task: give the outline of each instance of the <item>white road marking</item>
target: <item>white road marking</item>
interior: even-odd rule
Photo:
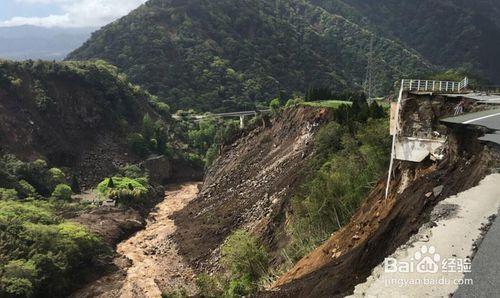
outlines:
[[[500,113],[495,113],[497,114],[494,114],[478,118],[474,119],[464,122],[462,123],[465,124],[469,124],[477,121],[482,120],[493,117],[498,116],[500,116]]]

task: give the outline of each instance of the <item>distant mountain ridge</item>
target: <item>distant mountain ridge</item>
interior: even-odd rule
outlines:
[[[310,86],[324,86],[339,90],[347,87],[360,89],[364,79],[370,45],[373,39],[373,58],[378,70],[375,74],[379,90],[389,90],[397,78],[431,70],[433,66],[415,51],[406,48],[397,42],[380,36],[340,15],[333,14],[306,1],[294,0],[289,1],[225,0],[216,1],[196,0],[179,1],[173,0],[151,0],[123,18],[108,25],[94,33],[89,41],[68,56],[67,60],[104,59],[117,66],[128,75],[131,81],[141,85],[170,104],[173,108],[221,111],[253,108],[281,95],[284,99],[292,97],[294,92],[305,92]]]
[[[463,0],[438,1],[434,0],[413,1],[405,0],[264,0],[213,1],[203,0],[151,0],[128,15],[96,31],[84,45],[67,56],[68,60],[104,59],[119,67],[133,82],[141,85],[175,108],[186,109],[193,108],[206,111],[222,111],[253,108],[257,105],[264,105],[271,99],[279,96],[284,99],[292,97],[295,92],[303,93],[310,87],[326,87],[337,90],[347,88],[362,89],[369,60],[374,74],[375,88],[378,94],[384,94],[390,90],[396,80],[402,77],[423,76],[440,69],[457,68],[476,72],[493,81],[500,82],[500,62],[495,53],[500,52],[500,21],[495,17],[500,10],[500,4],[492,0],[479,0],[473,3]]]
[[[19,60],[35,59],[52,60],[62,60],[70,52],[83,44],[97,28],[48,28],[24,25],[26,26],[4,27],[0,27],[0,58],[4,59]]]
[[[379,34],[402,43],[408,48],[414,49],[434,64],[446,67],[462,68],[474,71],[495,83],[500,85],[500,60],[498,56],[500,49],[500,1],[490,0],[449,0],[445,1],[427,0],[414,1],[406,0],[311,0],[310,2],[323,8],[332,13],[341,14],[347,18],[371,28]]]

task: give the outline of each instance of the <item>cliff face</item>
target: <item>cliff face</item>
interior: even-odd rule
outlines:
[[[0,60],[0,153],[14,153],[20,158],[30,160],[38,158],[47,158],[54,166],[71,168],[75,174],[82,179],[82,185],[92,185],[99,179],[114,172],[117,167],[137,160],[127,154],[127,134],[140,128],[143,116],[147,113],[154,117],[159,117],[148,103],[149,95],[137,90],[118,74],[112,66],[100,63],[10,62]]]
[[[330,110],[303,107],[295,109],[288,109],[270,123],[263,124],[227,148],[221,148],[223,152],[206,174],[206,179],[197,198],[185,208],[174,215],[175,222],[178,228],[174,238],[179,244],[179,251],[200,269],[212,268],[218,256],[218,248],[227,236],[239,228],[247,228],[262,238],[273,251],[277,251],[284,240],[278,235],[284,223],[284,208],[293,192],[304,178],[302,170],[314,152],[314,135],[322,124],[331,118]]]

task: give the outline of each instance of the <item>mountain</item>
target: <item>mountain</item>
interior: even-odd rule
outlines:
[[[255,104],[262,105],[276,97],[291,97],[294,92],[304,93],[309,87],[327,87],[338,90],[348,87],[360,89],[363,83],[369,58],[372,57],[378,93],[386,92],[397,78],[413,75],[433,69],[431,64],[415,51],[373,32],[367,27],[302,0],[279,1],[241,0],[236,1],[224,0],[217,1],[197,0],[180,1],[176,0],[151,0],[126,16],[100,29],[81,47],[70,54],[67,60],[103,59],[115,65],[128,76],[131,81],[142,86],[168,103],[174,108],[219,111],[255,108]]]
[[[91,32],[95,31],[97,28],[47,28],[25,25],[27,26],[4,27],[0,27],[0,58],[17,60],[34,59],[57,60],[61,60],[70,52],[83,44],[90,36]]]
[[[493,0],[479,0],[475,1],[459,0],[449,0],[445,1],[427,0],[418,1],[402,0],[310,0],[314,4],[320,6],[331,13],[340,14],[353,21],[374,29],[379,34],[388,38],[396,40],[417,51],[434,64],[449,67],[457,68],[461,67],[476,72],[495,83],[500,83],[500,60],[496,57],[500,50],[500,21],[498,17],[500,10],[500,2]]]
[[[103,61],[89,62],[56,62],[32,61],[16,62],[0,60],[0,137],[0,154],[11,153],[24,160],[46,159],[52,165],[73,169],[82,186],[92,186],[108,175],[115,173],[117,168],[126,164],[143,160],[130,152],[127,139],[130,134],[141,131],[146,113],[152,118],[160,120],[165,112],[161,110],[153,97],[136,86],[132,85],[112,66]]]

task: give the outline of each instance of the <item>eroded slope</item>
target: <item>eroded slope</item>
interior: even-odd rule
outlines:
[[[206,179],[197,198],[185,208],[174,215],[175,221],[178,228],[174,237],[179,244],[179,251],[200,269],[213,266],[218,257],[218,248],[227,236],[237,228],[246,228],[262,236],[272,250],[276,250],[280,245],[279,231],[284,219],[282,211],[288,197],[304,178],[300,172],[313,153],[314,134],[323,122],[330,120],[330,110],[303,107],[295,109],[289,109],[269,123],[257,128],[228,148],[222,148],[223,153],[206,174]]]
[[[454,127],[450,128],[442,126],[439,122],[439,118],[448,114],[455,103],[439,97],[413,95],[403,110],[403,131],[417,133],[420,137],[438,132],[447,136],[444,159],[435,161],[429,158],[421,163],[397,162],[389,198],[385,199],[385,180],[381,180],[368,197],[363,205],[352,218],[350,223],[337,232],[325,243],[300,261],[288,272],[278,279],[271,291],[262,295],[297,297],[322,297],[343,296],[352,292],[355,285],[365,280],[375,266],[382,262],[384,258],[394,252],[396,248],[405,243],[429,218],[430,211],[442,199],[466,190],[476,185],[498,165],[499,155],[498,148],[494,145],[489,145],[479,142],[478,137],[484,132],[479,128]],[[435,192],[436,187],[442,187],[442,192]]]

